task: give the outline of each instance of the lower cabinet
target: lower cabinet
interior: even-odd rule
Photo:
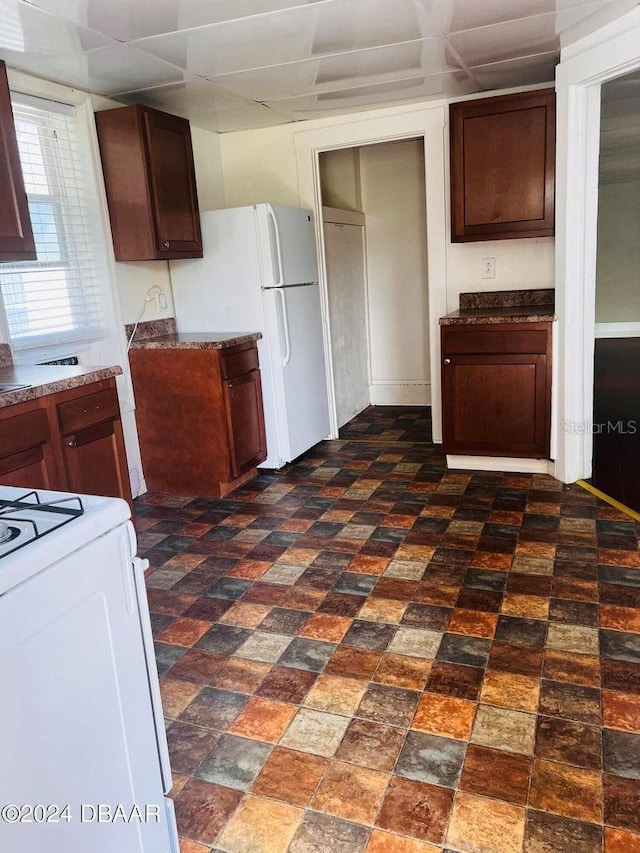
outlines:
[[[3,484],[25,488],[48,489],[123,498],[132,503],[118,400],[114,378],[0,409],[0,480]]]
[[[149,490],[166,493],[220,497],[254,475],[256,466],[266,458],[266,446],[260,375],[256,343],[226,348],[132,349],[129,354],[136,402],[136,415],[145,479]]]
[[[549,458],[551,396],[551,322],[477,325],[446,325],[441,327],[443,418],[444,449],[446,453],[541,458]]]

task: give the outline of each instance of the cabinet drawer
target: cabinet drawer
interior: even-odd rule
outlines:
[[[61,431],[63,435],[75,432],[89,426],[110,420],[119,419],[120,411],[117,393],[115,389],[109,389],[74,399],[64,403],[58,404],[57,408]]]
[[[474,328],[471,332],[459,327],[444,327],[442,346],[444,355],[467,354],[543,354],[547,352],[549,330],[545,328],[515,330],[489,326],[482,329]]]
[[[225,379],[232,379],[241,376],[254,370],[258,369],[258,353],[255,345],[241,350],[229,351],[221,356],[222,367],[222,374]]]
[[[50,440],[50,432],[46,412],[42,409],[36,410],[4,419],[0,423],[0,458],[42,445]]]

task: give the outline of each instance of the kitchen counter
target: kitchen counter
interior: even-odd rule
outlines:
[[[518,291],[502,291],[479,293],[460,293],[460,308],[440,318],[440,325],[476,324],[525,323],[547,322],[555,319],[554,289],[535,289]]]
[[[122,368],[118,365],[106,367],[42,365],[26,366],[14,365],[0,368],[0,385],[8,384],[29,386],[6,392],[0,394],[0,409],[9,406],[107,379],[122,374]]]
[[[260,340],[262,336],[261,332],[247,333],[238,332],[224,333],[212,332],[208,333],[173,333],[133,340],[130,349],[223,349]]]

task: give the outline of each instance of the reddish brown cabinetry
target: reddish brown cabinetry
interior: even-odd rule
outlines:
[[[447,453],[540,458],[548,458],[549,446],[551,394],[551,323],[477,325],[446,325],[441,328],[444,448]]]
[[[129,354],[136,401],[136,413],[145,478],[150,490],[167,493],[218,496],[225,494],[255,473],[255,467],[267,457],[258,354],[255,342],[223,349],[132,349]]]
[[[131,495],[115,380],[110,379],[0,409],[0,480],[3,484],[26,488],[39,488],[123,498],[131,503]]]
[[[37,259],[27,200],[19,157],[5,63],[0,59],[0,262],[21,261]]]
[[[188,120],[140,105],[139,104],[95,113],[116,261],[127,261],[202,257],[202,245],[190,128]]]
[[[554,232],[555,159],[555,92],[551,89],[456,103],[450,109],[452,242],[551,236]]]

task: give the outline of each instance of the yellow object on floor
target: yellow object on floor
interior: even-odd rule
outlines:
[[[640,513],[639,513],[594,487],[593,485],[583,480],[578,480],[577,484],[600,499],[606,502],[637,521],[640,521]]]

